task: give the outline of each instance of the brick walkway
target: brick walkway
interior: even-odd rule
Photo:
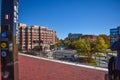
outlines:
[[[104,74],[107,72],[99,70],[91,69],[80,67],[64,64],[48,61],[34,58],[33,58],[20,55],[19,58],[19,80],[104,80]]]
[[[19,80],[104,80],[104,74],[108,72],[94,69],[85,68],[71,65],[70,65],[54,62],[44,60],[35,58],[27,57],[28,56],[19,55]]]

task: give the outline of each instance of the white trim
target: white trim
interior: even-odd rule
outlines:
[[[108,71],[108,69],[104,68],[91,66],[80,64],[73,63],[61,61],[60,60],[56,60],[45,58],[34,56],[21,53],[18,54],[21,55],[34,58],[45,60],[55,62],[69,65],[81,67],[92,69],[106,71]]]

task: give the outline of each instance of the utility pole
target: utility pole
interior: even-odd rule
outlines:
[[[0,46],[1,58],[1,79],[4,80],[19,80],[18,75],[18,0],[0,0],[1,2],[0,7],[1,5],[0,13],[1,11],[1,20],[0,18],[1,22],[0,26],[1,30],[0,44],[1,48]]]

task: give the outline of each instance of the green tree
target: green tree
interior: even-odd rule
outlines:
[[[83,49],[82,49],[84,46],[84,39],[81,39],[74,41],[72,44],[73,47],[78,50],[83,51]]]
[[[104,34],[100,34],[102,35],[98,35],[104,39],[105,43],[107,46],[108,48],[110,45],[110,40],[108,36]]]
[[[55,48],[55,45],[50,45],[50,50],[51,50]]]
[[[91,48],[91,52],[90,50],[91,54],[95,54],[96,51],[95,50],[96,42],[92,40],[91,40],[90,44]]]
[[[61,45],[61,41],[57,42],[55,45],[54,43],[55,47],[57,47]]]
[[[71,43],[71,41],[69,40],[65,40],[63,41],[64,45],[70,45]]]
[[[107,43],[106,45],[104,39],[100,36],[98,36],[95,46],[95,50],[94,48],[95,52],[105,52],[108,46],[107,47]]]
[[[36,46],[32,49],[35,51],[39,51],[40,49],[40,47],[38,46]]]
[[[79,50],[77,51],[81,53],[78,54],[88,55],[86,56],[90,57],[91,47],[90,42],[91,44],[91,40],[90,39],[86,39],[82,38],[84,39],[80,39],[73,42],[73,47],[74,45],[75,49]]]
[[[68,49],[72,49],[72,42],[69,40],[65,40],[63,41],[64,47],[66,47]]]
[[[93,43],[94,43],[92,39],[88,38],[86,38],[85,41],[85,46],[87,55],[90,59],[92,56],[92,51],[94,48]]]

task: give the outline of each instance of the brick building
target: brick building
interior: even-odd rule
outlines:
[[[94,41],[98,40],[97,39],[97,35],[85,35],[80,33],[76,34],[69,33],[67,38],[64,40],[69,40],[73,41],[83,38],[89,38],[93,40]]]
[[[93,40],[94,41],[98,40],[97,39],[97,35],[84,35],[80,38],[88,38]]]
[[[51,44],[56,44],[54,43],[58,42],[58,39],[55,31],[51,29],[46,28],[48,27],[40,26],[34,26],[36,25],[32,26],[29,26],[29,27],[25,24],[21,24],[20,22],[19,27],[19,49],[25,50],[29,50],[35,48],[33,47],[40,45],[43,50],[48,49],[49,49],[49,48]]]

